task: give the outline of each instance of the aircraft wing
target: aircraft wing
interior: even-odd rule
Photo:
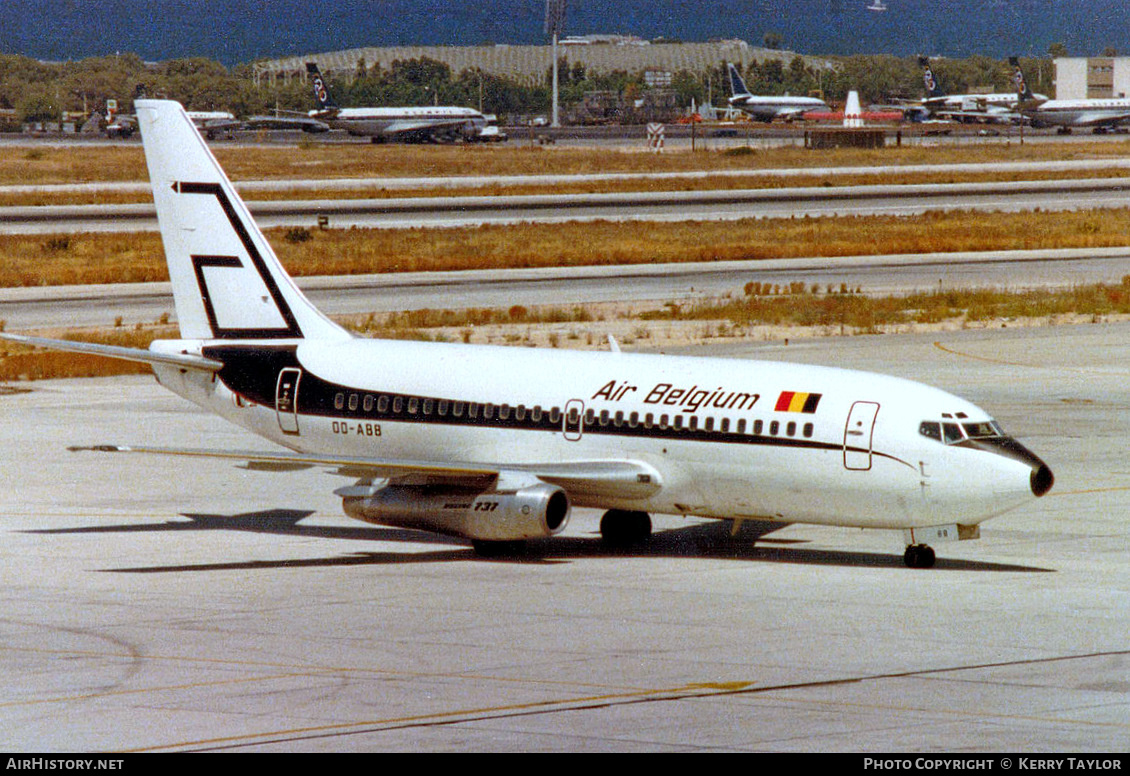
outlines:
[[[258,115],[249,117],[244,123],[248,128],[257,129],[301,130],[306,132],[315,133],[326,132],[330,130],[330,126],[325,122],[308,116],[304,114],[299,114],[292,116],[282,116]]]
[[[529,475],[562,488],[572,496],[606,497],[640,499],[655,495],[662,487],[659,472],[646,462],[631,460],[584,460],[544,463],[492,463],[416,461],[302,453],[289,451],[269,452],[103,445],[88,447],[71,447],[72,451],[132,453],[215,459],[244,462],[249,469],[280,472],[316,467],[326,467],[343,476],[362,478],[384,478],[403,485],[436,486],[442,485],[489,488],[506,475]]]
[[[955,109],[951,110],[934,110],[933,115],[942,118],[957,121],[968,119],[976,121],[988,121],[994,123],[1007,123],[1022,120],[1022,115],[1014,112],[990,110],[974,110]]]
[[[781,108],[775,114],[778,119],[792,120],[798,118],[802,118],[804,114],[812,110],[811,108]]]

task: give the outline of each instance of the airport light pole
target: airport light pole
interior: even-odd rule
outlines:
[[[552,108],[551,127],[559,127],[559,110],[558,41],[559,35],[564,25],[566,5],[566,0],[546,0],[545,27],[545,32],[551,36],[552,76]]]

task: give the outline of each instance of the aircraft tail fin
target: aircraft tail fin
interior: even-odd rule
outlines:
[[[330,95],[324,79],[317,64],[313,62],[307,62],[306,65],[307,72],[310,78],[319,110],[327,111],[339,109]]]
[[[945,93],[941,88],[934,74],[928,58],[921,55],[918,60],[923,73],[923,77],[927,99],[935,99],[944,97]]]
[[[182,339],[343,339],[352,336],[321,314],[306,298],[284,270],[271,247],[181,105],[168,100],[139,100],[135,101]]]
[[[1018,57],[1014,56],[1009,58],[1009,63],[1013,70],[1012,80],[1018,97],[1021,104],[1035,102],[1036,98],[1029,87],[1021,67]]]
[[[736,66],[732,63],[727,63],[732,98],[739,98],[752,96],[745,83]]]

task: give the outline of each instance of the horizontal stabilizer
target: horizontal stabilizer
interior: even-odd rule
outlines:
[[[223,366],[223,362],[193,354],[162,353],[149,350],[67,340],[61,340],[6,333],[0,333],[0,338],[17,343],[35,347],[100,356],[143,363],[169,365],[192,370],[211,372],[219,371]]]

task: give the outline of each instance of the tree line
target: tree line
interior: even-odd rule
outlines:
[[[241,118],[278,109],[304,111],[314,107],[310,88],[304,79],[257,84],[250,64],[228,68],[204,57],[147,63],[132,53],[58,63],[46,63],[16,55],[0,55],[0,105],[21,122],[57,120],[63,113],[103,110],[107,99],[116,99],[123,110],[130,111],[136,93],[177,99],[191,110],[228,110]],[[388,105],[393,106],[440,104],[474,107],[504,118],[547,113],[551,98],[549,67],[541,85],[531,86],[474,68],[455,73],[443,62],[421,58],[394,62],[388,68],[359,62],[355,73],[326,75],[331,92],[340,106]],[[843,102],[849,90],[857,90],[865,103],[918,98],[923,94],[922,75],[916,58],[875,55],[818,58],[796,56],[787,62],[773,58],[751,63],[744,72],[749,89],[756,94],[819,94],[831,102]],[[965,92],[978,86],[1004,92],[1011,89],[1010,69],[1005,61],[982,57],[933,61],[934,74],[947,92]],[[646,90],[643,72],[589,73],[583,64],[563,61],[559,69],[559,96],[564,107],[579,103],[587,91],[613,91],[630,97]],[[729,95],[724,62],[702,72],[674,72],[671,86],[681,107],[708,102],[722,106]],[[1052,59],[1021,60],[1032,89],[1052,93]]]

